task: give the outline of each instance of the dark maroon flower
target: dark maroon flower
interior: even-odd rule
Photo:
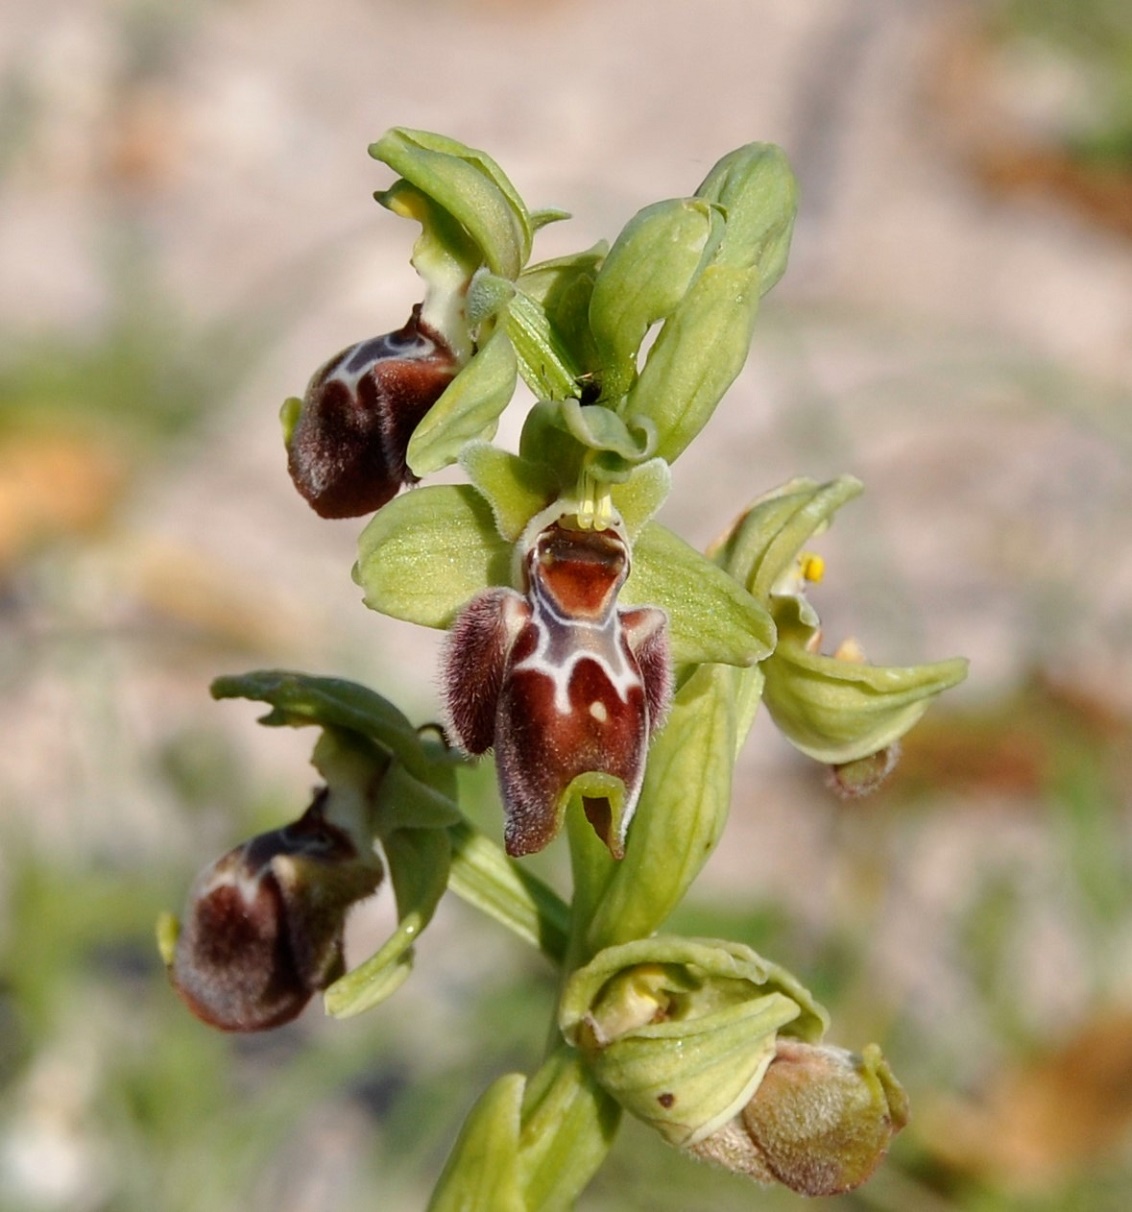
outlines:
[[[342,939],[346,913],[354,903],[374,892],[383,875],[375,854],[360,855],[349,835],[324,817],[323,807],[328,793],[324,789],[297,823],[252,838],[203,870],[193,885],[170,967],[170,979],[193,1013],[210,1025],[229,1031],[256,1031],[276,1027],[298,1016],[315,992],[326,987],[344,971]]]
[[[541,850],[557,833],[573,782],[586,775],[579,786],[587,815],[613,854],[619,857],[641,787],[649,738],[666,711],[671,693],[666,614],[657,608],[622,609],[616,598],[629,573],[629,544],[619,529],[582,529],[564,516],[538,533],[525,556],[526,595],[501,587],[476,595],[458,617],[446,649],[442,673],[452,729],[462,748],[476,755],[494,747],[506,819],[505,838],[508,854],[521,855]]]
[[[332,358],[314,374],[287,437],[289,471],[297,489],[320,516],[328,518],[356,517],[375,511],[392,499],[402,486],[416,481],[406,463],[406,450],[415,429],[460,368],[459,361],[444,338],[421,320],[419,304],[403,329],[355,344]]]

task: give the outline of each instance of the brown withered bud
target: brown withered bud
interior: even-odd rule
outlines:
[[[288,468],[297,489],[320,516],[327,518],[355,517],[373,512],[393,498],[402,486],[417,481],[406,465],[406,451],[414,430],[460,368],[458,360],[443,336],[420,320],[419,304],[403,329],[355,344],[331,359],[313,375],[287,438]]]
[[[328,793],[323,789],[298,822],[254,837],[203,870],[193,884],[170,966],[170,980],[192,1012],[203,1021],[222,1030],[248,1032],[274,1028],[295,1018],[315,994],[344,972],[343,929],[348,908],[376,890],[383,873],[375,854],[360,855],[349,835],[326,819],[322,810]]]
[[[893,1137],[904,1127],[910,1117],[907,1096],[874,1044],[858,1056],[843,1049],[779,1037],[775,1055],[754,1096],[733,1119],[692,1148],[703,1159],[764,1182],[778,1182],[805,1196],[841,1195],[867,1181],[882,1160]]]

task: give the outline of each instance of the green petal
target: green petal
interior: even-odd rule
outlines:
[[[484,259],[493,272],[514,279],[529,256],[532,237],[531,217],[516,190],[498,165],[487,154],[450,139],[424,131],[393,128],[369,148],[370,155],[386,164],[449,212],[469,233],[482,250]]]
[[[758,294],[764,296],[783,274],[786,265],[797,202],[796,182],[785,155],[780,148],[770,144],[752,143],[729,153],[716,164],[695,193],[719,205],[726,214],[726,230],[715,261],[745,268],[754,265],[759,275]]]
[[[504,329],[499,327],[455,377],[417,427],[409,443],[406,460],[415,475],[422,477],[457,461],[462,446],[471,439],[489,438],[494,435],[499,416],[513,397],[517,376],[517,366],[514,351]]]
[[[790,567],[805,544],[826,527],[836,511],[863,491],[860,481],[849,475],[823,484],[804,478],[792,480],[757,500],[709,555],[747,588],[760,602],[769,603],[772,588]]]
[[[612,502],[620,514],[630,539],[635,540],[640,532],[666,499],[671,486],[671,475],[668,465],[663,459],[653,458],[634,467],[625,481],[609,485]]]
[[[472,486],[442,486],[420,488],[396,498],[376,514],[359,537],[359,558],[354,570],[355,581],[363,588],[365,605],[382,613],[431,627],[448,628],[462,605],[487,586],[510,584],[512,548],[496,529],[490,506]]]
[[[730,576],[674,534],[656,523],[647,524],[633,546],[632,571],[622,593],[623,604],[656,605],[668,612],[670,652],[675,666],[712,662],[744,666],[763,660],[775,647],[775,626],[768,612]]]
[[[615,404],[631,385],[637,370],[637,355],[650,325],[672,314],[719,242],[724,226],[721,213],[709,203],[698,199],[685,198],[661,201],[639,211],[621,232],[606,257],[595,280],[589,310],[590,325],[602,367],[602,397]]]
[[[699,433],[742,368],[748,354],[758,303],[758,277],[756,271],[715,263],[704,269],[658,334],[639,376],[629,391],[623,410],[627,416],[649,417],[659,436],[655,452],[671,463]]]
[[[764,664],[766,705],[776,725],[801,752],[828,765],[850,762],[883,749],[904,735],[920,718],[937,695],[965,679],[968,662],[960,658],[925,665],[906,667],[879,667],[809,652],[804,644],[812,632],[797,618],[797,602],[788,600],[777,615],[782,629],[775,655]]]

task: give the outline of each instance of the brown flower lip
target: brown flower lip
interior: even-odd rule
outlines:
[[[327,794],[324,789],[297,822],[259,836],[230,851],[200,873],[192,888],[170,968],[170,980],[191,1011],[201,1020],[224,1031],[247,1032],[270,1029],[296,1018],[317,991],[326,987],[344,971],[342,939],[346,913],[353,904],[375,890],[383,874],[375,859],[363,860],[349,836],[324,818],[322,808]]]
[[[414,430],[460,369],[459,361],[441,334],[420,320],[421,306],[417,305],[403,328],[350,346],[326,362],[312,377],[288,443],[288,470],[297,489],[319,515],[326,518],[358,517],[375,511],[394,497],[401,487],[417,481],[406,464],[406,452]]]

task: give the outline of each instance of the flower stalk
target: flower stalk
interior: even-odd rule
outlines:
[[[411,256],[425,289],[402,329],[350,346],[324,364],[283,414],[289,471],[301,495],[324,517],[372,516],[360,536],[354,575],[369,609],[448,632],[439,673],[446,730],[416,727],[387,699],[352,682],[270,671],[217,680],[213,694],[266,703],[265,725],[318,728],[312,761],[326,782],[300,820],[238,846],[197,878],[181,926],[165,918],[159,932],[172,983],[197,1015],[226,1030],[264,1030],[296,1016],[320,990],[328,1013],[342,1018],[380,1005],[408,978],[441,899],[450,890],[542,954],[557,971],[559,995],[544,1057],[531,1075],[501,1075],[474,1104],[428,1204],[432,1212],[566,1212],[601,1164],[627,1111],[687,1155],[810,1195],[846,1191],[868,1178],[909,1116],[906,1097],[876,1046],[855,1055],[823,1041],[830,1017],[795,976],[739,942],[661,934],[726,830],[736,760],[764,700],[768,716],[802,753],[828,766],[841,793],[864,794],[889,772],[903,735],[966,670],[962,660],[886,668],[869,665],[854,641],[826,653],[811,593],[824,569],[811,544],[862,486],[854,479],[792,481],[756,499],[706,555],[653,519],[670,487],[673,464],[706,426],[747,357],[759,302],[786,268],[796,184],[780,149],[755,143],[725,155],[692,194],[645,206],[610,243],[532,264],[535,233],[564,212],[530,209],[494,159],[444,136],[396,127],[369,149],[397,178],[375,197],[391,213],[421,225]],[[374,953],[348,967],[342,936],[347,910],[384,883],[392,887],[398,923]],[[491,753],[498,773],[501,843],[473,827],[461,809],[456,768]],[[571,888],[562,896],[521,863],[562,833],[571,851]],[[492,442],[520,377],[533,394],[516,452]],[[467,481],[400,490],[454,464]]]

